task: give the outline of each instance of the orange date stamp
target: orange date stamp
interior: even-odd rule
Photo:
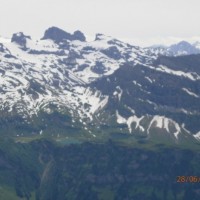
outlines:
[[[176,178],[176,182],[179,183],[200,183],[200,176],[177,176]]]

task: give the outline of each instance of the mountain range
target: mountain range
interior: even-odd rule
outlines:
[[[144,48],[148,51],[152,52],[158,55],[175,56],[188,55],[195,54],[199,54],[200,52],[200,42],[198,41],[194,43],[190,43],[186,41],[184,41],[178,42],[180,43],[169,45],[171,46],[156,45],[149,47]]]
[[[21,32],[13,34],[10,42],[0,42],[0,133],[4,135],[10,135],[20,140],[26,137],[51,137],[59,141],[102,140],[110,138],[118,140],[125,140],[129,142],[136,139],[142,142],[149,141],[178,144],[199,143],[200,137],[200,108],[199,104],[200,96],[200,43],[191,44],[184,41],[169,47],[153,47],[143,48],[125,43],[112,37],[97,33],[95,40],[88,42],[82,31],[76,31],[72,34],[55,27],[47,29],[41,39],[36,40]]]

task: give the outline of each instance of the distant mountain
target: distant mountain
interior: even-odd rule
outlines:
[[[0,134],[7,134],[16,137],[51,137],[60,141],[72,138],[88,140],[94,139],[101,140],[129,135],[136,139],[179,144],[194,143],[199,142],[200,120],[200,109],[199,105],[200,93],[200,55],[177,56],[188,54],[198,54],[197,48],[185,41],[167,48],[161,47],[143,48],[124,43],[114,38],[98,33],[94,41],[88,42],[82,32],[76,31],[72,34],[56,27],[52,27],[46,30],[41,40],[35,40],[21,32],[13,34],[11,42],[1,42],[0,47]]]
[[[145,48],[148,52],[155,53],[157,55],[174,56],[188,55],[195,54],[200,54],[200,44],[199,42],[193,43],[195,44],[190,44],[190,43],[185,41],[181,41],[181,42],[172,45],[168,47],[162,46],[153,46]]]
[[[200,52],[200,50],[196,48],[196,47],[185,41],[182,41],[177,44],[172,45],[167,49],[173,53],[173,55],[184,55],[195,54],[199,54]]]
[[[194,45],[193,46],[198,49],[200,49],[200,42],[196,42],[192,44]]]

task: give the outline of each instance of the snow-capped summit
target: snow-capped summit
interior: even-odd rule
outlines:
[[[167,46],[156,45],[149,47],[145,48],[146,51],[150,53],[150,52],[155,54],[158,55],[175,56],[187,55],[196,54],[200,54],[200,43],[198,42],[196,42],[192,44],[186,41],[182,41],[176,44],[172,44],[172,45],[167,47]]]
[[[200,53],[200,51],[198,49],[188,42],[184,41],[182,41],[177,44],[172,45],[167,49],[170,51],[175,55],[182,55],[195,54]]]

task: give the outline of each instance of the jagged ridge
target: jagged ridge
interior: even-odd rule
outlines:
[[[8,116],[20,116],[25,124],[30,124],[41,112],[52,113],[56,110],[65,115],[70,115],[72,119],[72,125],[76,120],[81,124],[81,128],[95,136],[94,133],[99,127],[106,126],[111,128],[114,127],[122,132],[134,134],[140,131],[143,136],[145,131],[147,137],[153,133],[158,132],[154,129],[159,127],[161,136],[163,131],[174,141],[178,140],[180,135],[194,139],[190,132],[194,133],[187,123],[191,116],[198,123],[199,110],[194,111],[194,108],[180,108],[171,101],[172,106],[160,102],[163,98],[156,95],[149,98],[152,89],[156,92],[160,91],[162,93],[169,90],[164,82],[159,80],[159,76],[164,77],[170,81],[179,80],[188,81],[190,88],[186,86],[177,89],[182,91],[181,95],[196,105],[200,95],[198,90],[193,89],[198,88],[200,77],[199,70],[195,67],[188,69],[186,67],[180,69],[179,64],[172,60],[163,62],[165,60],[159,60],[156,54],[141,48],[124,43],[111,37],[106,36],[102,34],[97,34],[95,40],[91,42],[87,42],[83,33],[77,31],[72,34],[66,32],[56,27],[52,27],[45,31],[44,37],[40,40],[35,40],[28,36],[22,33],[14,34],[10,43],[4,43],[0,45],[0,91],[1,95],[0,100],[1,105],[0,109],[3,117]],[[124,120],[122,124],[127,124],[126,128],[117,128],[117,124],[121,115]],[[185,112],[186,117],[185,121],[180,118],[179,112]],[[187,126],[186,128],[179,124],[184,121]],[[129,111],[132,110],[132,114],[125,109],[125,107],[129,107]],[[132,86],[126,85],[127,81],[131,82]],[[199,130],[200,127],[196,126],[194,130]],[[132,103],[126,103],[132,98]],[[130,75],[127,80],[126,72]],[[160,88],[155,88],[156,84]],[[172,114],[176,113],[173,118]],[[118,114],[119,110],[122,114]]]

